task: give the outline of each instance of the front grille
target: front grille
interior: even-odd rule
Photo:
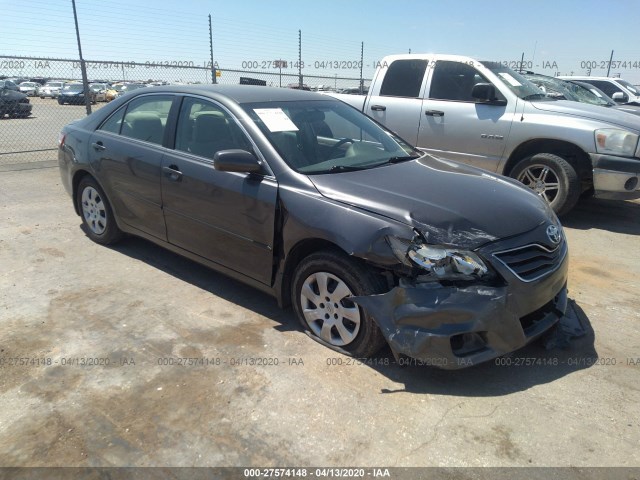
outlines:
[[[529,245],[492,254],[515,275],[520,279],[526,282],[530,282],[538,279],[556,270],[562,262],[567,252],[567,246],[565,240],[554,249],[549,249],[543,246],[536,244]]]

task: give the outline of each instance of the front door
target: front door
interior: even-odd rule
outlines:
[[[459,161],[492,171],[496,171],[500,163],[514,116],[517,102],[511,102],[504,105],[493,105],[479,102],[471,97],[472,87],[478,83],[490,83],[482,74],[471,65],[454,61],[437,61],[428,81],[428,92],[422,104],[422,113],[418,137],[418,146],[438,156]],[[497,99],[505,99],[496,87]]]
[[[163,209],[169,242],[191,252],[266,284],[271,284],[275,214],[278,186],[275,178],[266,173],[262,175],[219,171],[214,168],[213,157],[217,151],[231,149],[253,150],[252,144],[232,115],[221,106],[209,100],[193,97],[185,97],[180,108],[176,131],[175,149],[164,155],[162,166],[162,191]]]

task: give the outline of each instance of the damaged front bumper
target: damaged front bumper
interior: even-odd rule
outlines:
[[[565,313],[567,306],[567,289],[566,285],[568,262],[566,256],[556,270],[545,277],[524,283],[513,278],[504,286],[497,287],[478,285],[463,287],[443,286],[438,283],[402,283],[385,294],[351,298],[376,320],[395,355],[402,354],[417,360],[422,364],[448,369],[457,369],[475,365],[519,349],[542,335],[557,323]]]

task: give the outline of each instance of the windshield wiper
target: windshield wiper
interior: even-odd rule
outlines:
[[[410,155],[406,156],[397,156],[389,158],[386,163],[388,163],[393,164],[402,162],[416,159],[421,157],[421,155]]]
[[[366,167],[360,166],[338,165],[332,165],[327,171],[327,173],[347,172],[352,171],[357,171],[362,170],[368,168]]]

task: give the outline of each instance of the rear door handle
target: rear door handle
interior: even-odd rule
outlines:
[[[171,165],[167,167],[163,167],[163,172],[168,175],[167,176],[170,181],[178,182],[181,181],[183,175],[182,173],[176,165]]]
[[[380,105],[372,105],[371,108],[372,111],[386,111],[386,106]]]
[[[106,150],[106,148],[101,141],[97,141],[99,142],[92,143],[91,147],[92,146],[95,150],[101,151]]]
[[[425,115],[429,116],[440,117],[444,116],[445,112],[436,110],[427,110],[426,112],[425,110]]]

